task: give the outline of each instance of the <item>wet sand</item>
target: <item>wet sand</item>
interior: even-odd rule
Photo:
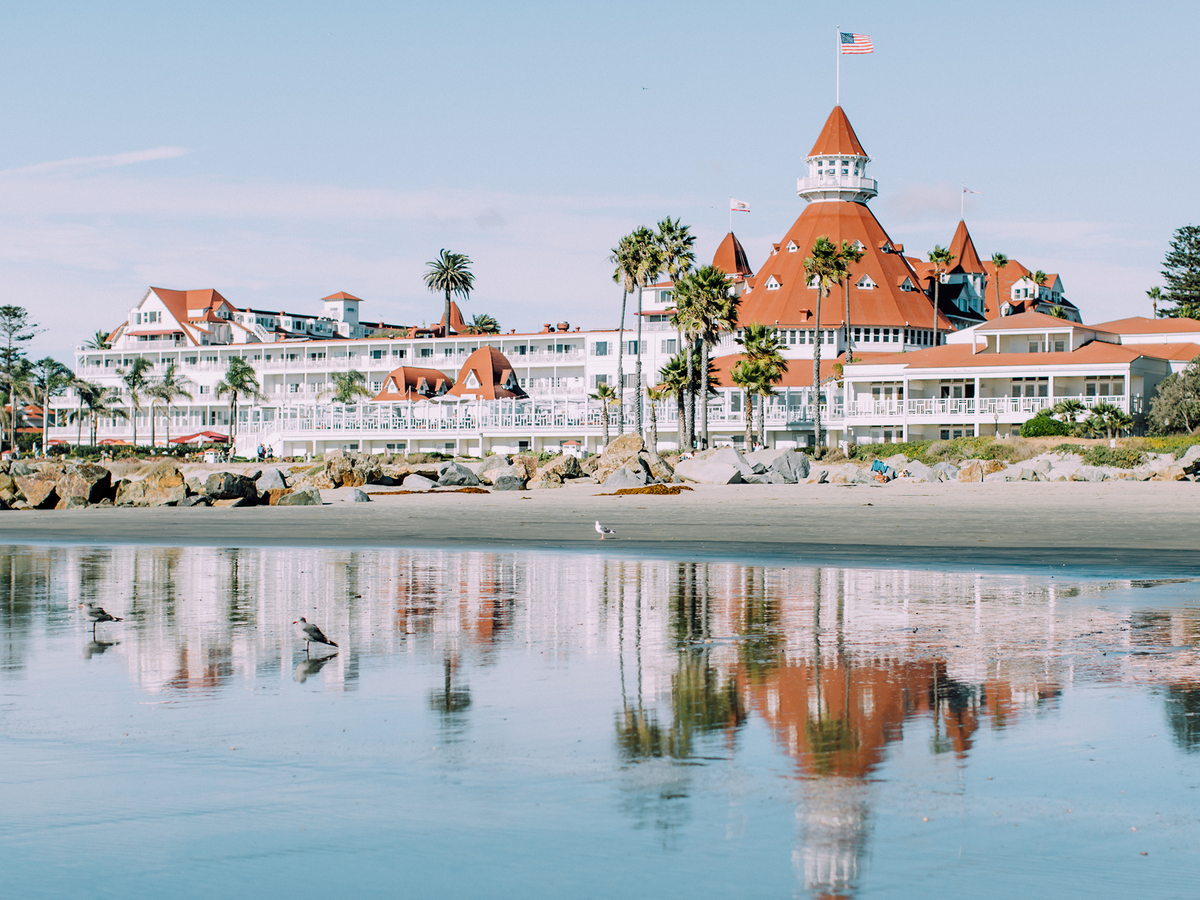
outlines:
[[[475,547],[501,550],[556,549],[626,556],[660,556],[932,568],[1061,569],[1084,575],[1200,576],[1200,484],[1109,482],[1103,483],[908,484],[883,486],[797,485],[698,486],[678,496],[599,496],[599,486],[573,486],[551,491],[380,496],[368,505],[341,502],[348,490],[325,491],[323,507],[93,509],[0,513],[0,543],[130,543],[180,546]],[[617,530],[617,537],[602,542],[592,526],[596,519]]]

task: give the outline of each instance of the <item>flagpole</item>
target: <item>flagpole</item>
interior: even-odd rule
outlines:
[[[731,195],[729,202],[729,232],[732,233],[732,219],[733,203],[733,199]]]
[[[960,195],[960,220],[965,220],[965,195],[966,191],[965,186],[965,182],[961,185],[963,189]]]
[[[836,26],[835,33],[835,46],[836,68],[837,73],[836,82],[835,105],[840,107],[840,58],[841,54],[840,41],[840,26]]]

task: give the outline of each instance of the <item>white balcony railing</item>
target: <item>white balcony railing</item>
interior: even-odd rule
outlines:
[[[1087,408],[1106,403],[1116,406],[1124,412],[1137,414],[1142,412],[1141,395],[1135,395],[1128,399],[1122,396],[1028,397],[957,398],[913,398],[903,401],[857,401],[847,404],[847,416],[851,418],[899,419],[904,417],[950,419],[980,416],[985,418],[999,416],[1008,420],[1023,420],[1053,406],[1063,400],[1075,400]]]

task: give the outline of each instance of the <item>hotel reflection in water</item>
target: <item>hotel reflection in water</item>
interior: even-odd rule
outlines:
[[[0,555],[1,673],[19,679],[28,633],[39,628],[76,631],[85,657],[117,648],[140,689],[153,693],[221,691],[274,679],[301,681],[320,671],[323,690],[354,690],[364,658],[406,654],[444,667],[445,683],[430,695],[430,709],[447,716],[471,716],[470,671],[517,653],[563,669],[580,658],[612,664],[615,749],[623,772],[648,764],[737,755],[739,733],[754,717],[765,723],[793,769],[797,827],[793,866],[810,896],[852,897],[865,866],[871,832],[872,775],[907,728],[933,734],[929,752],[967,758],[981,729],[1005,729],[1030,716],[1052,715],[1058,698],[1075,680],[1134,682],[1161,689],[1176,739],[1185,749],[1198,749],[1200,612],[1141,612],[1137,606],[1069,601],[1085,593],[1097,600],[1130,582],[1056,584],[1041,577],[871,569],[777,567],[472,552],[73,548],[33,548]],[[687,802],[687,774],[672,783],[630,789],[644,792],[628,808],[669,830],[672,803]],[[326,663],[313,665],[291,635],[290,622],[299,614],[319,623],[343,648]],[[76,606],[94,599],[127,621],[93,639]]]

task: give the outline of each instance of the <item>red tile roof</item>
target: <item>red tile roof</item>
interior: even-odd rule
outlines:
[[[1200,320],[1184,318],[1152,318],[1135,316],[1099,324],[1095,327],[1111,333],[1130,334],[1156,334],[1189,333],[1200,332]]]
[[[950,273],[982,274],[984,269],[964,221],[960,219],[949,249],[955,260],[951,263]]]
[[[511,364],[499,349],[489,346],[482,346],[470,354],[460,370],[455,385],[447,393],[456,396],[471,394],[484,400],[519,398],[526,396],[525,392],[520,388]]]
[[[425,400],[440,393],[443,386],[450,387],[450,378],[438,369],[406,366],[401,366],[390,372],[384,382],[383,388],[372,400],[377,402],[411,400]]]
[[[825,236],[835,243],[859,241],[865,248],[861,261],[850,268],[851,325],[926,328],[933,328],[933,303],[920,289],[919,276],[900,253],[884,253],[882,247],[895,245],[866,205],[845,201],[812,202],[803,212],[779,244],[785,248],[790,241],[796,245],[797,251],[781,250],[766,260],[751,280],[752,288],[742,297],[738,322],[812,327],[818,290],[809,287],[804,262],[818,237]],[[841,288],[835,286],[830,296],[822,302],[822,326],[842,325],[844,305]],[[861,289],[856,286],[865,273],[877,286],[873,289]],[[782,287],[768,291],[767,281],[773,274]],[[938,319],[938,328],[948,329],[951,325],[943,312]],[[911,292],[900,289],[906,280],[915,287]]]
[[[1091,365],[1128,363],[1141,357],[1151,357],[1161,359],[1189,359],[1188,353],[1200,356],[1200,345],[1192,344],[1170,345],[1121,345],[1097,341],[1092,341],[1071,352],[1055,353],[1011,353],[973,352],[971,344],[948,344],[913,352],[893,354],[863,361],[868,365],[903,365],[910,369],[923,369],[928,368],[1053,367],[1069,365]]]
[[[468,324],[464,321],[462,313],[456,302],[452,300],[450,304],[450,326],[453,333],[461,334]],[[432,326],[432,330],[436,331],[439,336],[447,336],[445,332],[445,322],[446,314],[443,308],[443,316]]]
[[[787,359],[788,369],[778,386],[782,388],[812,386],[813,360],[809,359]],[[744,357],[738,353],[713,358],[716,377],[714,386],[734,387],[730,371]],[[835,364],[844,363],[844,354],[831,357],[822,357],[820,368],[822,383],[833,377]],[[877,357],[890,357],[892,354],[870,354],[856,353],[855,362],[868,362]]]
[[[1011,293],[1013,285],[1031,271],[1014,259],[1010,259],[1005,267],[1000,270],[1000,303],[1011,300]],[[987,278],[985,288],[985,315],[988,320],[999,318],[999,311],[996,299],[996,268],[989,258],[982,263]]]
[[[744,249],[734,234],[729,232],[719,246],[714,256],[712,265],[730,275],[746,277],[754,274]]]
[[[828,155],[867,156],[853,129],[844,111],[839,105],[834,107],[808,156]]]
[[[360,301],[362,299],[344,292],[339,292],[323,298],[322,299],[323,301],[328,300],[347,300]]]
[[[1015,329],[1023,329],[1046,328],[1051,329],[1074,328],[1105,333],[1104,329],[1092,326],[1085,326],[1065,319],[1061,319],[1045,314],[1034,311],[1027,311],[991,320],[977,327],[978,332],[991,332]]]

